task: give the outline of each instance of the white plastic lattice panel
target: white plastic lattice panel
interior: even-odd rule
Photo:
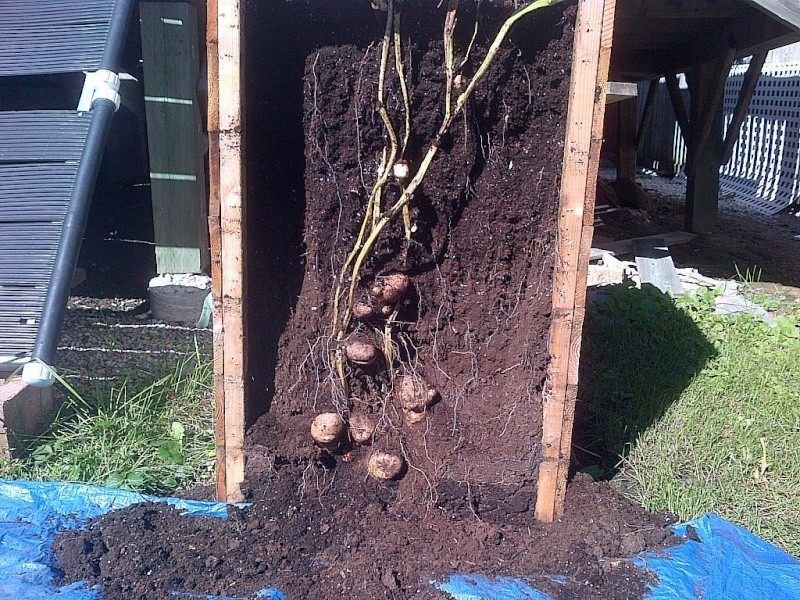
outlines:
[[[765,65],[763,69],[730,161],[721,170],[721,193],[733,195],[733,202],[765,214],[773,214],[785,209],[800,198],[800,153],[797,146],[800,141],[800,63]],[[726,129],[732,118],[747,65],[733,67],[725,89],[724,102]]]

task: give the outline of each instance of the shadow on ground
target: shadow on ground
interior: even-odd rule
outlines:
[[[596,478],[609,479],[616,473],[620,457],[625,455],[640,433],[659,420],[696,375],[715,354],[715,349],[685,312],[677,307],[673,299],[646,283],[641,290],[626,284],[591,290],[583,333],[580,381],[576,414],[573,455],[574,469],[587,471]]]

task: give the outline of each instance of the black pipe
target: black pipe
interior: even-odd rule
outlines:
[[[65,216],[58,248],[31,357],[52,366],[55,360],[57,344],[59,340],[74,273],[88,218],[89,211],[112,118],[116,110],[115,104],[112,100],[101,98],[94,101],[91,108],[92,117],[69,203]],[[100,68],[118,72],[135,0],[118,0],[112,13],[108,35]]]

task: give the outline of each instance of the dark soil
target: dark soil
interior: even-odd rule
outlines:
[[[305,270],[301,293],[279,345],[274,396],[268,413],[250,430],[249,442],[269,447],[282,460],[315,459],[321,454],[308,435],[315,414],[328,411],[373,413],[382,423],[372,448],[404,454],[410,468],[400,488],[431,500],[442,493],[463,496],[467,484],[505,486],[511,498],[524,485],[535,482],[541,440],[541,395],[546,369],[558,197],[572,50],[574,7],[565,22],[560,13],[546,13],[540,24],[554,39],[533,39],[529,51],[503,50],[469,108],[441,143],[442,149],[412,203],[412,216],[418,228],[410,245],[404,243],[401,223],[395,222],[380,239],[362,278],[360,299],[384,275],[398,271],[410,275],[415,290],[399,307],[395,373],[416,372],[439,391],[439,400],[423,422],[408,427],[391,395],[391,378],[384,367],[351,370],[351,398],[339,398],[338,382],[330,367],[332,296],[335,280],[360,226],[369,183],[374,177],[386,134],[375,110],[379,45],[366,48],[349,45],[322,48],[307,57],[305,76]],[[443,116],[443,59],[439,26],[433,32],[409,22],[412,113],[412,137],[406,155],[413,166],[435,138]],[[382,348],[383,321],[359,323],[351,333]],[[399,86],[389,84],[387,107],[399,129],[404,118]],[[444,13],[432,3],[423,3],[427,23],[442,23]],[[525,511],[533,499],[529,494],[509,501]],[[358,451],[350,468],[362,469],[363,452]]]
[[[524,575],[533,586],[560,598],[630,599],[642,597],[647,576],[621,559],[646,549],[660,548],[669,542],[665,517],[647,514],[616,495],[607,484],[596,484],[583,475],[568,488],[565,518],[551,525],[536,523],[527,515],[498,519],[483,514],[482,498],[472,498],[472,505],[446,509],[433,505],[424,510],[410,498],[400,498],[397,489],[357,476],[353,470],[343,473],[286,467],[275,471],[271,480],[253,492],[257,499],[253,506],[243,510],[232,509],[227,521],[209,517],[187,517],[164,504],[138,504],[90,522],[88,531],[69,531],[58,536],[54,547],[59,565],[69,581],[82,579],[103,585],[103,599],[152,600],[168,599],[172,590],[244,597],[269,586],[278,587],[292,599],[320,600],[393,598],[398,600],[446,598],[429,581],[442,581],[455,572]],[[561,575],[567,579],[562,586],[546,576]],[[308,494],[297,487],[304,481]]]
[[[63,533],[54,547],[66,580],[84,579],[104,585],[104,598],[167,598],[174,589],[241,596],[272,584],[298,599],[442,598],[428,583],[456,572],[518,575],[559,598],[634,598],[642,596],[647,578],[620,558],[669,543],[665,517],[649,515],[618,497],[607,485],[580,478],[570,486],[564,519],[548,527],[533,520],[541,434],[541,398],[546,369],[558,200],[575,16],[574,4],[535,14],[500,55],[463,115],[439,142],[441,150],[410,206],[416,229],[412,243],[405,243],[401,223],[390,225],[364,269],[359,298],[390,272],[409,275],[414,289],[397,306],[396,355],[391,374],[382,366],[349,369],[350,395],[342,398],[330,369],[332,294],[336,277],[356,235],[384,142],[384,129],[375,107],[381,19],[352,3],[337,15],[327,14],[328,3],[287,2],[290,11],[314,6],[339,24],[320,29],[321,40],[360,28],[375,33],[308,51],[303,74],[304,201],[302,288],[281,337],[265,407],[248,435],[246,493],[254,506],[232,512],[228,521],[183,517],[164,505],[140,505],[102,517],[85,532]],[[411,81],[412,133],[405,157],[414,167],[436,137],[443,113],[442,24],[447,2],[404,1],[405,65]],[[371,447],[344,442],[327,450],[314,445],[308,431],[316,413],[334,411],[371,413],[380,423]],[[391,393],[393,375],[419,374],[438,391],[438,401],[418,424],[409,425]],[[378,482],[366,474],[367,459],[376,448],[404,456],[407,470],[399,481]],[[505,11],[489,2],[465,76],[470,76]],[[402,132],[403,102],[392,66],[388,79],[386,108]],[[381,346],[382,318],[357,324],[351,334]],[[465,12],[459,20],[457,47],[465,48],[475,19]],[[396,184],[388,190],[387,206],[400,193]],[[308,27],[280,26],[305,36]],[[556,584],[547,575],[564,575],[568,583]]]

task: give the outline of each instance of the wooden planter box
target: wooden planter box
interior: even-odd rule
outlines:
[[[562,513],[569,465],[582,327],[585,309],[586,277],[593,230],[593,214],[605,102],[605,92],[613,31],[615,0],[579,0],[576,25],[558,216],[557,246],[554,274],[547,377],[543,398],[543,430],[536,513],[540,520],[551,521]],[[244,477],[245,393],[248,370],[245,342],[247,328],[244,299],[247,293],[244,271],[245,244],[249,233],[245,216],[242,103],[243,57],[242,7],[239,0],[209,0],[208,7],[209,118],[210,146],[210,199],[209,222],[211,237],[213,290],[215,299],[214,328],[218,498],[239,501]]]

